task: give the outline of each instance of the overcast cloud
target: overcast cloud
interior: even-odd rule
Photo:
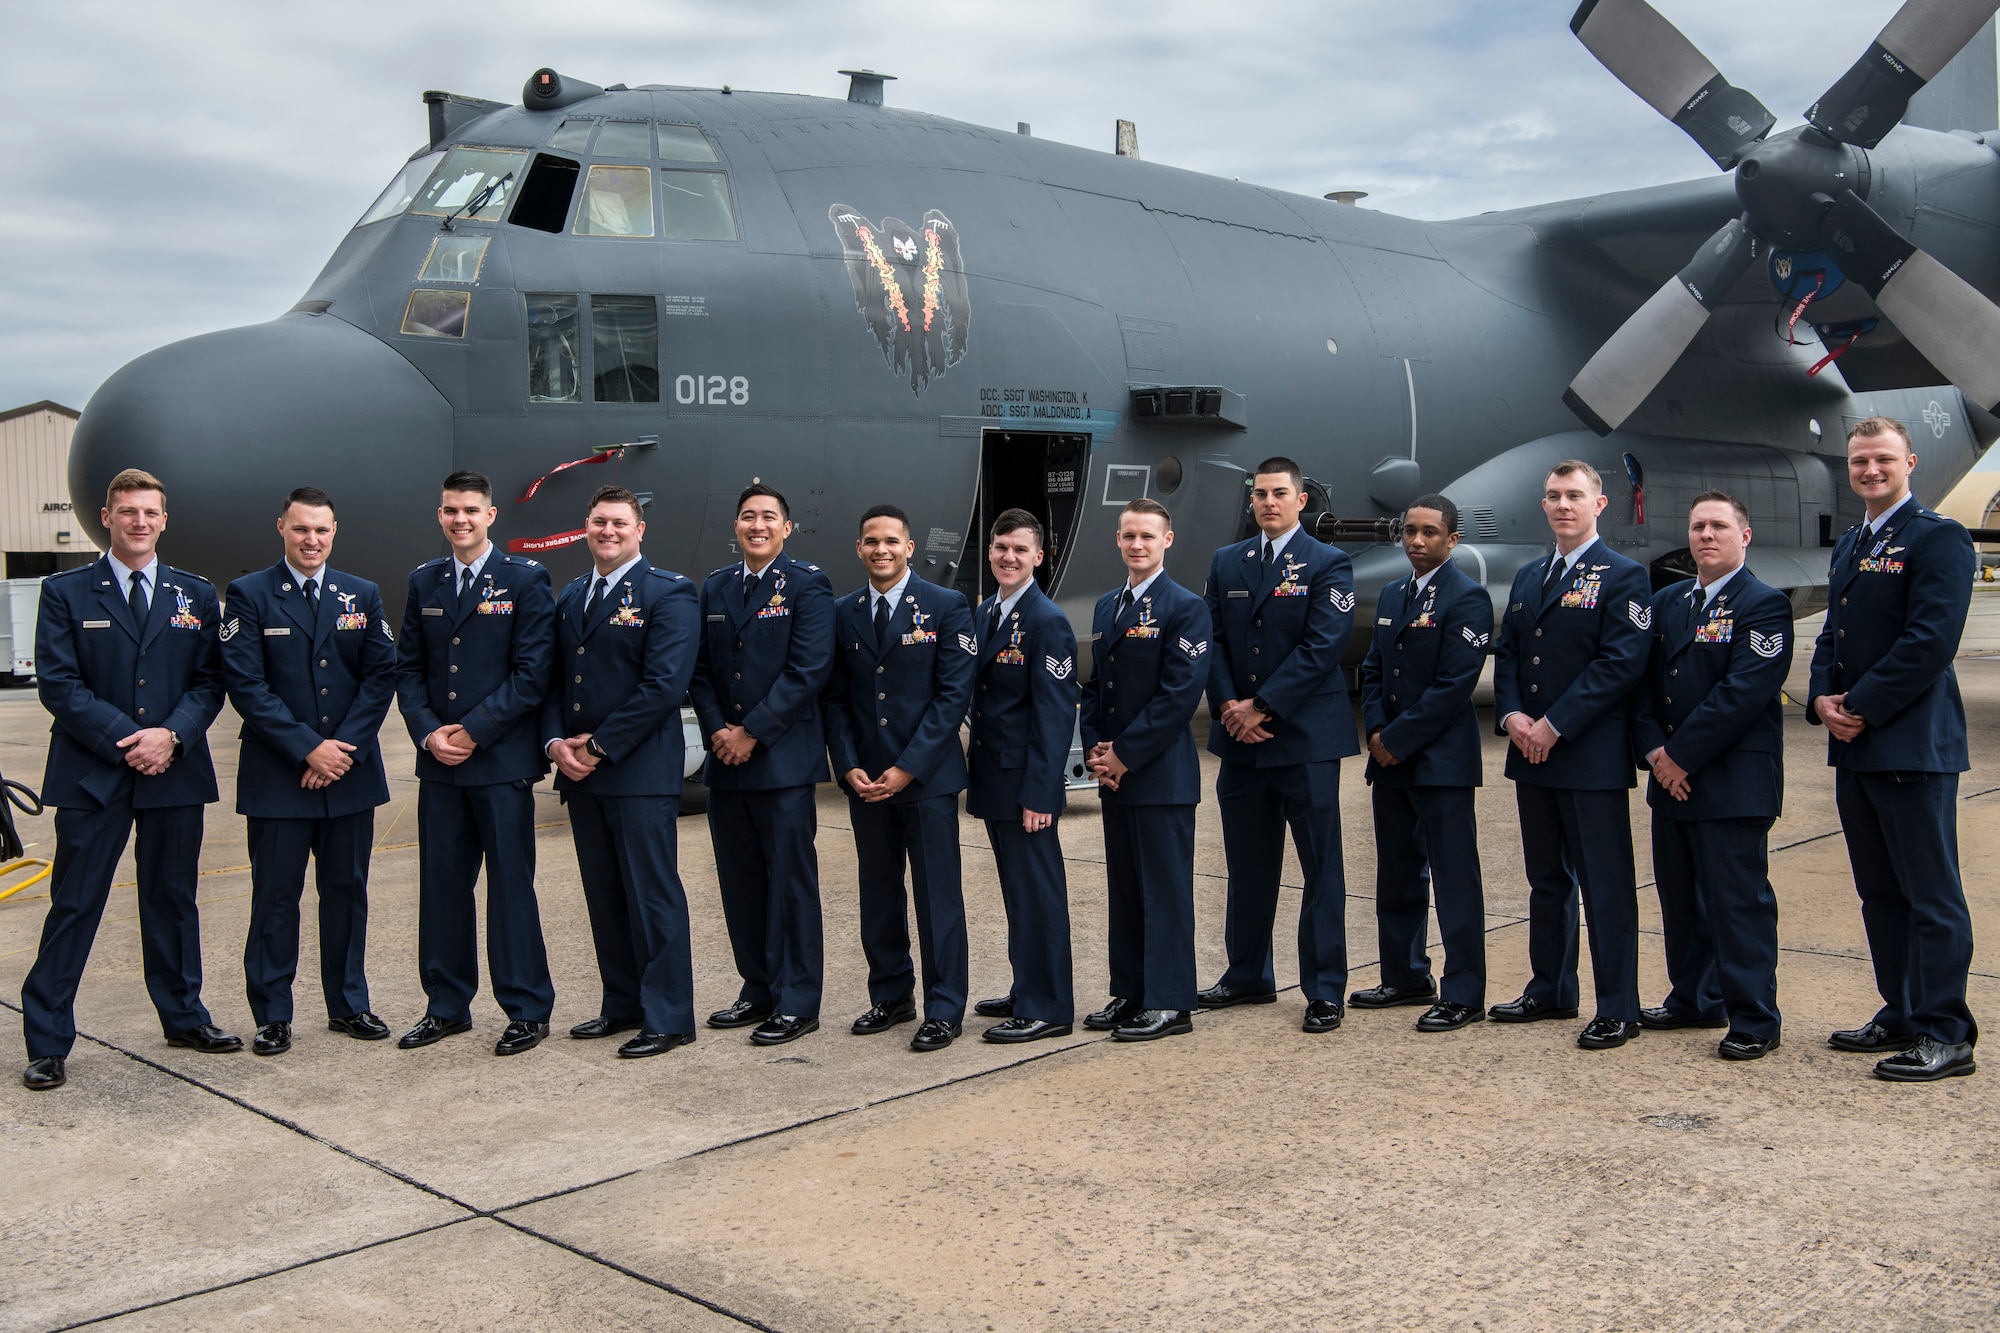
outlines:
[[[143,351],[195,333],[273,318],[297,299],[345,231],[425,137],[424,88],[515,101],[528,74],[543,64],[598,84],[663,82],[845,96],[844,66],[893,72],[890,103],[1006,130],[1026,120],[1037,135],[1110,151],[1115,118],[1136,120],[1145,158],[1312,195],[1343,187],[1370,190],[1369,207],[1435,219],[1693,177],[1714,169],[1693,145],[1609,76],[1567,31],[1574,0],[1206,0],[977,2],[601,0],[586,4],[348,0],[338,4],[0,2],[0,48],[9,51],[9,110],[0,121],[0,407],[51,397],[79,408],[108,373]],[[1787,126],[1862,51],[1896,6],[1876,0],[1655,0],[1734,82],[1757,93]]]

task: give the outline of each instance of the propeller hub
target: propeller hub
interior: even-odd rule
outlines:
[[[1870,173],[1867,155],[1862,150],[1830,141],[1809,130],[1775,137],[1755,146],[1736,168],[1735,187],[1740,201],[1761,235],[1779,247],[1791,249],[1815,249],[1824,237],[1827,210],[1844,189],[1866,196]]]

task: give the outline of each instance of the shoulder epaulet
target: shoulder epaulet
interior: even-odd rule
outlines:
[[[706,577],[712,578],[722,574],[730,570],[734,566],[730,565],[726,565],[712,569]]]
[[[795,561],[799,566],[813,572],[821,572],[820,567],[809,562],[801,561]]]
[[[672,571],[649,565],[648,574],[662,577],[672,581],[684,581],[684,576]]]
[[[539,568],[541,563],[527,556],[503,553],[502,558],[503,562],[521,564],[533,568]]]
[[[441,566],[452,558],[448,556],[442,556],[423,562],[410,572],[415,573],[425,569]]]
[[[202,575],[179,567],[164,566],[171,572],[179,576],[187,578],[212,587],[212,582]]]
[[[95,561],[91,564],[80,566],[71,569],[59,571],[55,574],[47,576],[46,581],[53,581],[89,572],[95,568]]]

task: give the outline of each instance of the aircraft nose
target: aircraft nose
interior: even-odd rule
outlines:
[[[438,535],[430,519],[438,481],[452,466],[451,406],[409,362],[382,341],[332,316],[294,313],[266,324],[230,329],[185,340],[143,355],[117,371],[92,396],[77,425],[69,462],[69,486],[78,515],[101,547],[106,541],[98,516],[109,480],[125,467],[151,471],[166,487],[169,523],[160,545],[162,559],[202,574],[222,589],[237,574],[271,565],[283,552],[274,526],[287,492],[301,485],[319,486],[334,498],[339,525],[332,563],[382,584],[385,598],[400,603],[403,573],[438,552]]]

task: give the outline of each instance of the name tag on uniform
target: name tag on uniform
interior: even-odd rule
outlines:
[[[437,607],[422,607],[421,614],[425,616],[434,616],[441,617],[445,615],[443,608]]]
[[[727,614],[708,614],[705,618],[707,622],[722,622],[728,619]]]
[[[1227,591],[1227,597],[1233,599],[1248,599],[1251,595],[1248,590],[1237,590],[1233,589]]]
[[[1390,617],[1378,617],[1376,621],[1378,626],[1389,626],[1393,624],[1393,619]]]
[[[82,626],[85,630],[92,629],[96,629],[109,628],[112,623],[108,620],[103,620],[93,621],[85,620]]]
[[[291,632],[290,627],[279,627],[277,628],[265,628],[262,632],[265,637],[289,636]]]

